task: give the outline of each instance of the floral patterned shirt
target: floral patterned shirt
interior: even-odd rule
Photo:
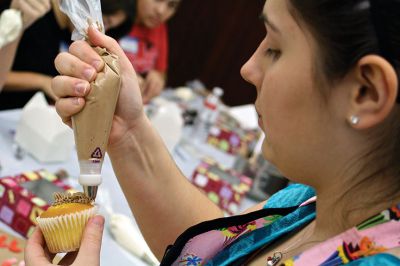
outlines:
[[[299,230],[315,219],[315,192],[309,187],[297,184],[292,185],[272,196],[262,210],[243,215],[218,219],[201,223],[190,228],[181,235],[174,244],[168,248],[160,265],[188,266],[213,265],[245,265],[252,254],[261,248],[267,246],[280,237],[295,230]],[[366,265],[400,265],[400,260],[390,255],[379,256],[388,250],[400,246],[400,205],[396,205],[369,219],[358,226],[347,231],[312,248],[295,257],[280,264],[284,266],[315,265],[331,266],[359,262],[352,265],[365,265],[359,263],[368,259],[370,263],[373,259],[376,263]]]

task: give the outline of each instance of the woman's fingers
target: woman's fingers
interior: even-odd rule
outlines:
[[[31,25],[31,24],[44,15],[50,10],[51,6],[50,1],[48,0],[15,0],[14,2],[13,0],[11,7],[19,10],[23,13],[23,17],[24,27],[25,29]]]
[[[90,89],[90,85],[88,81],[72,77],[66,76],[56,76],[52,81],[52,89],[54,93],[58,98],[58,99],[55,105],[57,112],[61,117],[63,122],[70,126],[71,126],[71,117],[80,111],[83,107],[85,102],[84,97],[89,93]]]
[[[101,47],[107,49],[107,51],[118,56],[120,65],[121,65],[122,69],[128,70],[133,72],[134,73],[133,67],[132,65],[119,45],[117,41],[110,37],[103,34],[93,27],[89,27],[88,32],[88,36],[90,41],[92,45]]]
[[[90,41],[94,46],[98,46],[104,48],[106,48],[109,52],[117,55],[118,56],[122,55],[123,52],[116,40],[99,32],[97,29],[91,26],[88,30],[88,36],[90,40]]]
[[[85,80],[90,82],[95,79],[97,73],[95,68],[89,64],[81,60],[77,57],[71,54],[67,53],[60,53],[55,60],[55,66],[58,72],[62,75],[69,76]]]
[[[83,41],[76,41],[70,45],[69,52],[73,55],[95,68],[96,71],[99,72],[104,68],[104,62],[101,58],[87,42]]]
[[[67,76],[57,76],[53,78],[52,83],[52,89],[54,93],[58,98],[71,97],[82,97],[86,96],[89,92],[90,88],[90,85],[88,81],[80,79]]]
[[[100,265],[100,253],[102,241],[103,232],[104,228],[104,217],[97,215],[89,220],[85,228],[81,244],[75,263],[79,265]]]
[[[78,97],[71,97],[67,98],[62,98],[57,101],[55,105],[56,106],[56,110],[59,115],[62,119],[63,122],[70,126],[71,126],[71,117],[77,113],[81,111],[84,106],[85,102],[84,98]]]
[[[44,239],[42,234],[39,228],[37,227],[31,236],[28,240],[26,245],[24,254],[26,265],[30,266],[43,265],[48,265],[49,263],[48,257],[46,255],[44,249]]]
[[[99,55],[93,51],[93,50],[86,42],[75,42],[71,50],[75,55],[68,53],[62,53],[57,56],[55,60],[55,64],[56,68],[62,76],[55,77],[52,82],[52,88],[54,93],[59,99],[55,104],[57,112],[61,117],[63,122],[70,126],[71,126],[71,117],[80,111],[81,111],[85,103],[84,97],[89,93],[90,87],[89,82],[93,81],[97,74],[97,68],[104,67],[96,63],[96,69],[90,64],[94,62],[93,60],[98,60],[102,61]],[[89,61],[89,63],[82,61],[83,60]],[[77,51],[82,48],[82,51]]]
[[[28,4],[30,8],[34,10],[39,13],[45,13],[47,9],[48,11],[50,7],[50,5],[49,1],[31,0],[26,0],[22,2],[24,2]]]

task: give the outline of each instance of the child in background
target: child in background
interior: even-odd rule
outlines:
[[[119,41],[121,46],[137,72],[142,93],[143,101],[145,103],[149,102],[152,98],[160,94],[165,85],[166,79],[166,74],[168,63],[168,36],[166,23],[175,13],[181,1],[182,0],[137,0],[137,15],[135,23],[130,33]]]

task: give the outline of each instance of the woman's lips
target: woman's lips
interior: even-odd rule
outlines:
[[[258,124],[261,129],[262,129],[262,118],[257,108],[255,108],[258,118]]]
[[[262,123],[262,118],[259,114],[258,116],[258,124],[260,128],[264,131],[263,122]]]
[[[258,116],[258,124],[260,128],[264,131],[262,120],[262,116],[260,114],[259,109],[258,111],[257,107],[255,107],[256,112]]]

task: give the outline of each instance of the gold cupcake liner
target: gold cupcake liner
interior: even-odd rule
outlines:
[[[79,249],[82,237],[86,224],[89,219],[97,214],[97,208],[95,205],[94,207],[86,210],[57,217],[46,218],[42,218],[38,217],[36,219],[39,226],[43,234],[48,248],[51,253],[71,252]]]

